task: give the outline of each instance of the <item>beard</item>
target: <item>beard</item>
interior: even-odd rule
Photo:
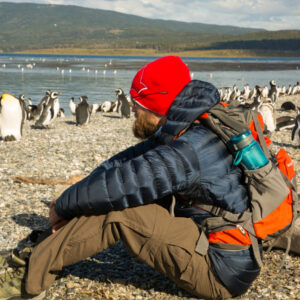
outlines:
[[[132,130],[135,137],[142,140],[148,139],[150,137],[158,130],[161,125],[162,124],[154,124],[148,120],[145,116],[138,115],[133,125]]]

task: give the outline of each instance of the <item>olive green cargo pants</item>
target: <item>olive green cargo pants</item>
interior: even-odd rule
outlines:
[[[51,235],[35,247],[30,257],[25,289],[30,294],[39,294],[49,286],[55,279],[55,272],[59,271],[65,266],[75,263],[100,252],[115,244],[120,238],[127,249],[135,258],[167,276],[179,286],[194,295],[209,299],[221,299],[231,297],[230,293],[216,278],[211,269],[211,263],[208,256],[201,256],[194,251],[196,243],[199,237],[199,230],[190,218],[171,217],[166,209],[156,204],[151,204],[143,206],[111,212],[106,215],[75,218],[55,233]]]

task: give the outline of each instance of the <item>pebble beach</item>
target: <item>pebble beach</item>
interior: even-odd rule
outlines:
[[[119,152],[138,142],[133,136],[131,128],[134,120],[133,114],[130,119],[121,119],[118,113],[97,113],[91,116],[90,123],[82,127],[76,126],[74,115],[56,119],[54,123],[50,129],[39,129],[33,127],[33,122],[25,121],[23,136],[20,141],[10,142],[0,141],[0,251],[29,246],[30,242],[27,237],[34,230],[41,230],[49,228],[48,217],[48,204],[54,199],[67,187],[68,179],[87,176],[91,171],[104,161]],[[113,247],[103,252],[76,264],[65,268],[62,275],[47,289],[44,299],[148,299],[197,299],[180,289],[167,278],[149,267],[134,260],[127,252],[120,241]],[[300,257],[290,252],[280,270],[279,266],[284,256],[284,250],[274,249],[268,253],[264,252],[264,265],[260,274],[247,293],[236,299],[300,299]],[[273,147],[277,149],[284,147],[293,159],[296,170],[300,172],[300,149],[295,141],[291,141],[291,130],[277,131],[272,134]],[[285,101],[292,101],[300,107],[300,95],[280,97],[277,103],[277,117],[288,115],[296,116],[296,111],[284,112],[279,111],[280,105]],[[28,183],[18,181],[15,177],[21,177],[52,180],[55,184]],[[297,183],[300,190],[300,176],[298,176]]]

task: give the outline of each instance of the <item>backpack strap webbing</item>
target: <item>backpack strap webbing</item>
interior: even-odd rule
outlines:
[[[268,159],[269,160],[271,159],[271,155],[266,143],[258,118],[255,112],[253,111],[251,111],[252,116],[254,123],[256,131],[257,132],[259,141],[263,151]]]
[[[252,219],[252,214],[249,210],[241,213],[233,213],[224,209],[212,205],[204,204],[194,204],[193,206],[199,209],[205,210],[216,217],[208,218],[203,221],[201,225],[202,229],[201,235],[197,244],[196,251],[201,254],[208,244],[201,245],[201,241],[202,243],[204,238],[203,235],[205,226],[208,232],[212,229],[211,232],[215,231],[211,228],[217,228],[218,231],[228,229],[228,223],[230,223],[235,227],[239,229],[244,235],[245,233],[244,229],[246,229],[249,235],[251,241],[251,245],[255,259],[260,267],[262,266],[262,261],[259,249],[258,240],[255,234]],[[226,247],[225,245],[224,249],[228,249],[235,250],[229,245]]]
[[[210,113],[218,119],[225,125],[237,132],[238,134],[246,131],[249,130],[248,126],[239,121],[236,120],[228,116],[227,109],[228,111],[227,107],[226,107],[221,106],[223,105],[217,104],[209,110],[209,114]]]
[[[225,145],[229,145],[230,138],[214,121],[209,115],[207,118],[201,120],[201,121],[206,127],[211,129],[214,133],[216,133],[218,137],[222,140]]]

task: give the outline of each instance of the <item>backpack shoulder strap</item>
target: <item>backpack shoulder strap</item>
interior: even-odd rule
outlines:
[[[256,131],[257,132],[259,141],[262,148],[262,149],[269,160],[270,160],[271,156],[271,155],[266,143],[258,118],[255,112],[253,111],[251,111],[252,116],[254,123]]]
[[[209,114],[210,113],[215,117],[220,120],[223,124],[234,130],[238,134],[244,132],[249,129],[247,125],[240,121],[235,119],[233,115],[229,113],[235,108],[225,107],[220,104],[217,104],[209,110]],[[239,113],[235,114],[238,115]]]

